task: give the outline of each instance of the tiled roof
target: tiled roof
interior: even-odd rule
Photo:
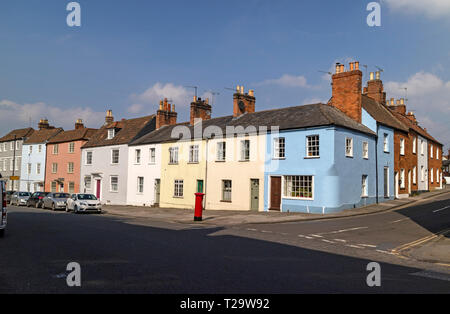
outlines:
[[[25,128],[23,129],[17,129],[12,131],[6,135],[1,138],[0,137],[0,142],[12,141],[16,135],[16,139],[21,139],[31,136],[34,131],[34,129],[32,128]]]
[[[313,127],[334,125],[354,130],[371,135],[375,135],[375,133],[363,125],[356,122],[334,107],[323,104],[308,105],[291,107],[248,113],[236,118],[229,116],[221,117],[208,120],[202,122],[202,135],[205,129],[213,130],[213,127],[219,128],[224,136],[227,127],[243,127],[244,129],[253,126],[259,129],[259,127],[267,127],[267,131],[270,131],[271,127],[279,127],[280,130],[286,130]],[[138,145],[174,141],[178,139],[172,136],[172,131],[177,127],[187,126],[191,134],[191,138],[198,138],[194,131],[194,127],[187,123],[182,123],[172,126],[166,126],[138,138],[130,143],[130,145]],[[175,132],[174,136],[179,134]]]
[[[147,116],[133,119],[123,120],[115,122],[110,123],[106,125],[99,129],[83,147],[84,148],[99,147],[103,146],[118,145],[127,144],[137,137],[154,130],[156,122],[155,119],[155,115],[150,115],[152,116]],[[113,139],[107,139],[108,131],[111,127],[117,129],[117,133]]]
[[[61,128],[54,128],[50,129],[44,129],[36,130],[25,142],[24,140],[24,144],[31,144],[44,143],[59,133],[63,131],[63,129]]]
[[[58,134],[49,140],[48,144],[54,144],[59,143],[76,141],[81,140],[89,140],[92,136],[97,130],[98,129],[86,128],[79,128],[81,129],[76,129],[67,131],[63,131]]]
[[[419,126],[419,125],[415,123],[405,116],[397,112],[393,111],[391,111],[395,116],[398,119],[403,122],[406,126],[425,138],[438,144],[442,144],[434,138],[426,131]]]
[[[384,125],[401,131],[408,132],[408,127],[406,126],[394,116],[392,112],[388,108],[369,97],[365,95],[362,95],[362,107],[378,122]]]

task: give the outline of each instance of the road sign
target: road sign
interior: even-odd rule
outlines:
[[[20,177],[18,176],[10,176],[10,180],[13,181],[19,181],[20,179]]]

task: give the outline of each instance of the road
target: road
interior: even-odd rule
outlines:
[[[344,219],[264,225],[221,227],[168,223],[146,219],[129,219],[104,215],[80,215],[24,208],[10,207],[7,235],[0,242],[0,293],[228,293],[450,293],[450,277],[444,273],[426,270],[414,263],[388,253],[395,248],[449,227],[450,209],[440,209],[450,205],[449,194],[430,201],[393,212]],[[74,261],[81,265],[82,287],[71,288],[66,285],[66,265]],[[373,261],[381,262],[381,287],[367,287],[367,264]]]

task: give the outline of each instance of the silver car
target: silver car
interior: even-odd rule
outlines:
[[[70,198],[70,194],[64,193],[50,193],[46,196],[45,196],[42,202],[42,207],[43,209],[48,208],[50,208],[55,211],[56,210],[64,210],[66,207],[67,199]]]
[[[30,192],[14,192],[11,198],[10,204],[12,205],[21,206],[26,206],[28,198],[32,195],[31,194]]]

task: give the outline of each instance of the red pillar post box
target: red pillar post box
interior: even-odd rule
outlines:
[[[203,199],[205,194],[201,193],[195,193],[196,198],[195,207],[195,212],[194,221],[202,221],[203,207]]]

